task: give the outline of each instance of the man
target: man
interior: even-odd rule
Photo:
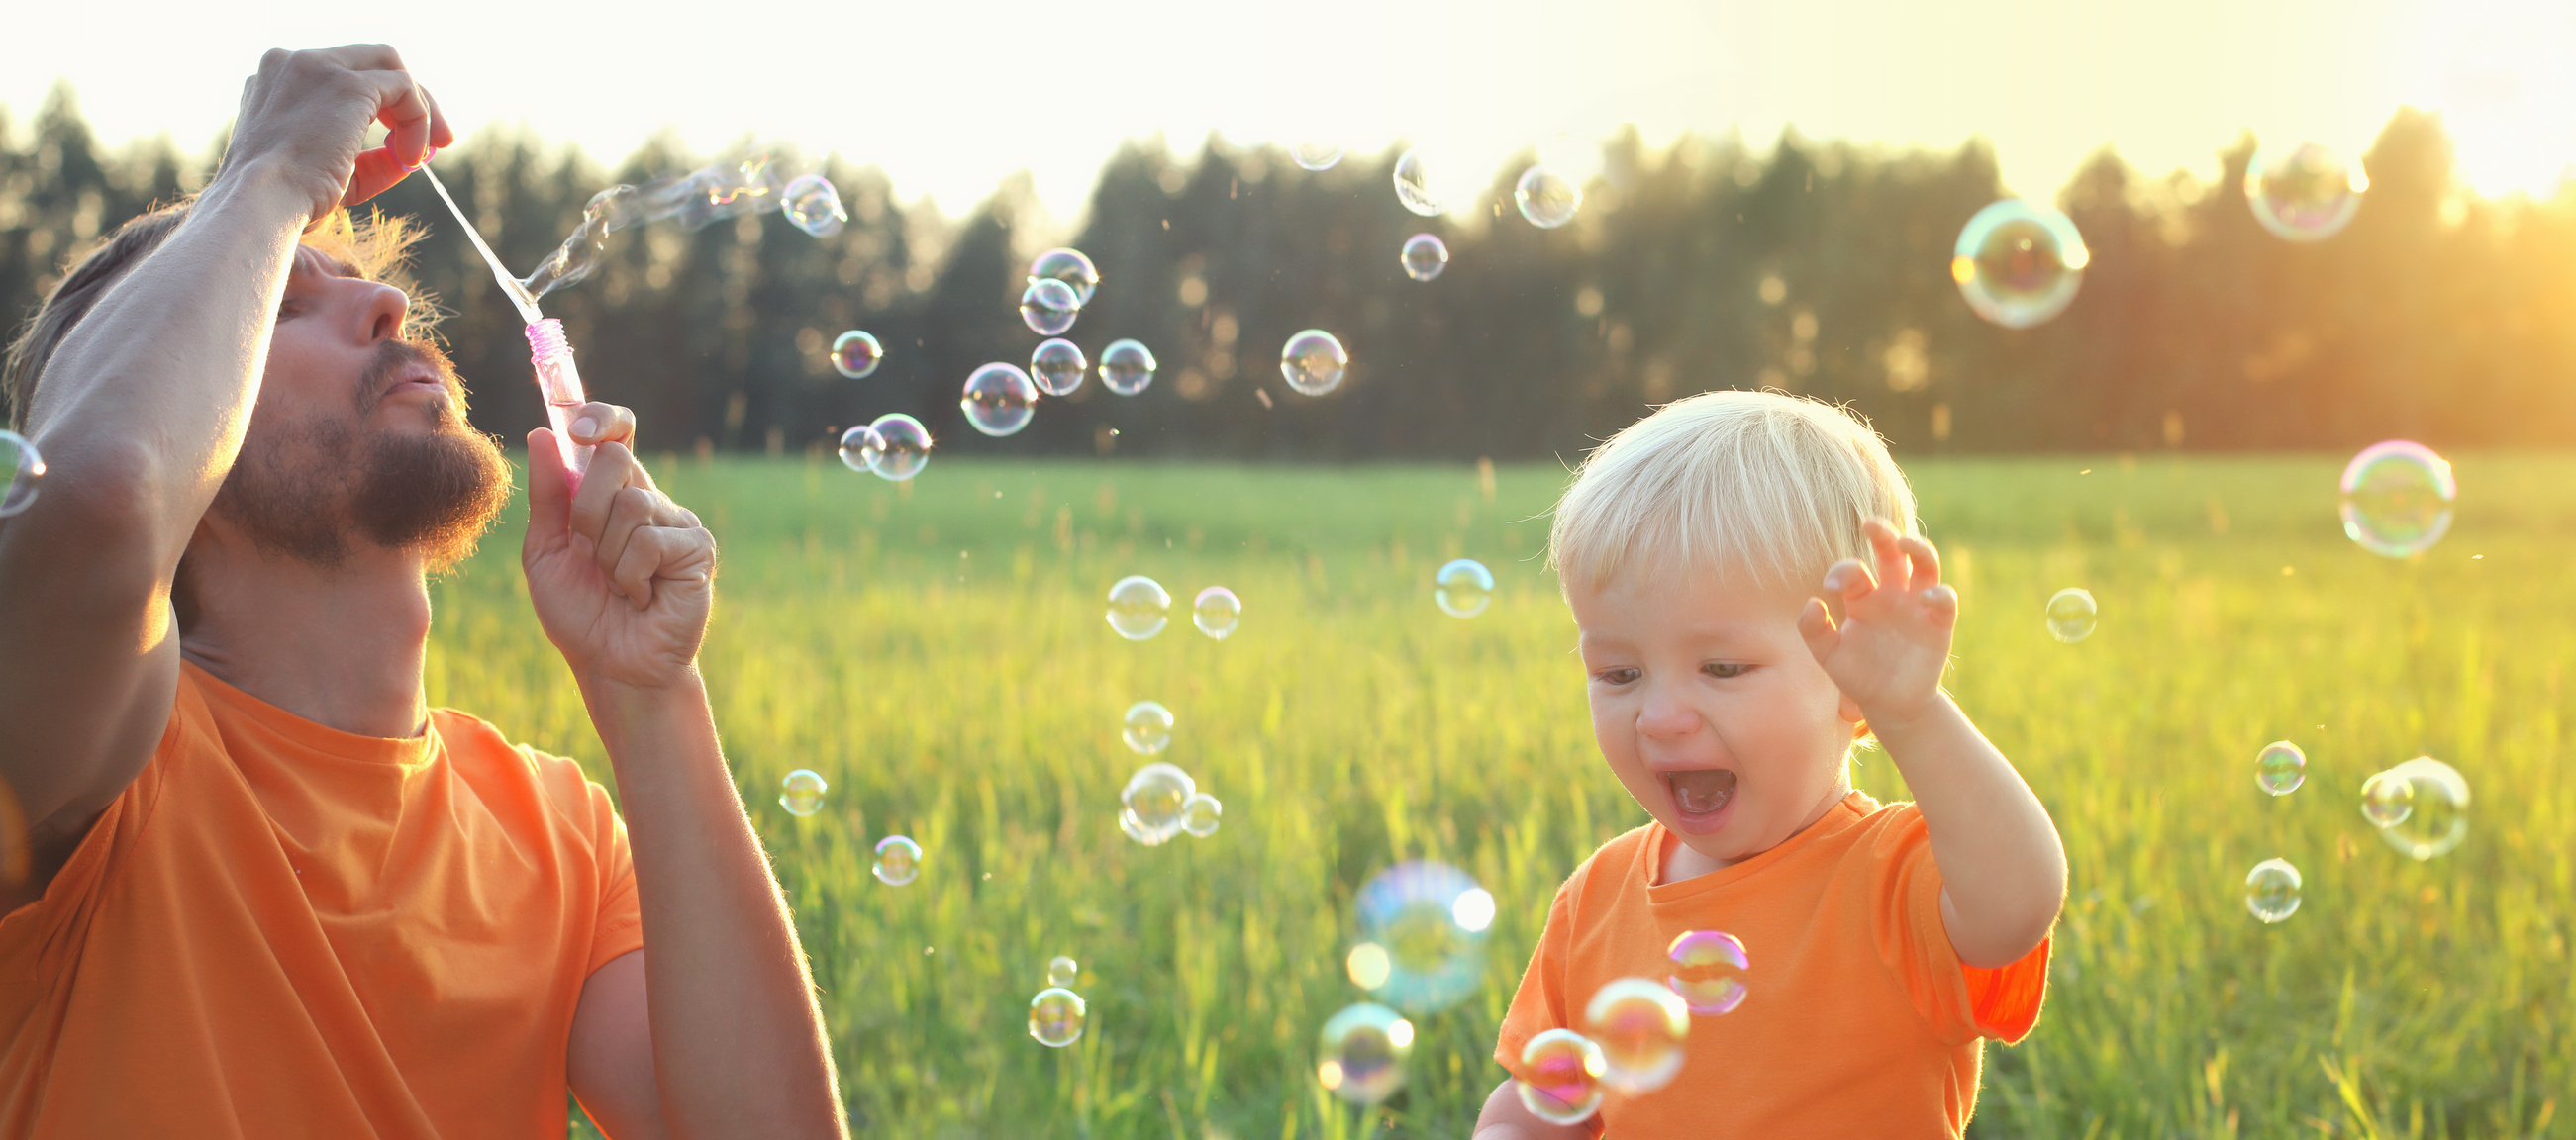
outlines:
[[[794,932],[721,755],[696,657],[712,594],[714,541],[634,460],[625,408],[587,404],[572,429],[596,454],[575,488],[547,430],[529,436],[531,513],[522,560],[538,620],[573,672],[615,772],[625,818],[569,762],[508,745],[490,725],[422,700],[428,578],[463,557],[508,496],[508,470],[494,443],[466,427],[462,390],[436,350],[409,337],[411,299],[379,278],[401,246],[399,226],[352,224],[345,212],[415,170],[453,132],[389,47],[269,54],[246,85],[225,166],[195,201],[136,219],[65,277],[10,354],[12,420],[50,461],[42,496],[0,527],[0,772],[30,839],[0,926],[0,1135],[561,1137],[566,1087],[613,1137],[843,1135],[828,1045]],[[370,120],[389,128],[383,147],[361,151]]]

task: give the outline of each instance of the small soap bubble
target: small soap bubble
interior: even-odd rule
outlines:
[[[2445,762],[2428,757],[2418,757],[2391,768],[2386,775],[2408,783],[2410,807],[2402,817],[2380,829],[2380,837],[2393,848],[2417,861],[2427,861],[2455,850],[2467,838],[2470,788],[2462,774]]]
[[[1748,995],[1749,955],[1741,941],[1728,933],[1697,929],[1677,936],[1667,950],[1671,965],[1666,985],[1682,1000],[1691,1013],[1704,1016],[1720,1016],[1736,1010]]]
[[[2410,780],[2392,771],[2382,771],[2368,778],[2362,788],[2361,811],[2376,828],[2387,829],[2405,821],[2413,811],[2414,785]]]
[[[1557,228],[1572,220],[1582,203],[1582,190],[1577,184],[1543,165],[1533,165],[1522,174],[1516,183],[1513,196],[1519,211],[1533,225],[1546,229]]]
[[[2329,148],[2314,142],[2304,142],[2284,148],[2258,147],[2247,168],[2243,184],[2245,195],[2257,221],[2273,234],[2295,242],[2318,242],[2343,230],[2357,212],[2369,180],[2357,164],[2349,164]]]
[[[2061,212],[2015,199],[2004,199],[1981,209],[1963,229],[1954,248],[1952,275],[1963,296],[1981,318],[2009,328],[2028,328],[2054,317],[2072,303],[2090,254],[2072,222]]]
[[[1028,1023],[1030,1036],[1046,1046],[1060,1048],[1073,1044],[1083,1033],[1087,1017],[1087,1006],[1081,995],[1061,986],[1053,986],[1038,993],[1031,1002]]]
[[[1343,1009],[1326,1022],[1319,1036],[1317,1072],[1321,1086],[1347,1102],[1365,1105],[1380,1103],[1405,1083],[1405,1066],[1414,1038],[1414,1026],[1399,1013],[1377,1003],[1358,1003]]]
[[[781,804],[791,814],[800,817],[810,817],[820,809],[828,784],[818,773],[802,768],[789,773],[782,781]]]
[[[916,842],[906,836],[892,835],[876,843],[872,873],[882,882],[895,887],[911,883],[918,875],[922,859],[922,849]]]
[[[1627,977],[1604,984],[1585,1007],[1585,1035],[1599,1046],[1603,1055],[1602,1080],[1611,1089],[1633,1096],[1663,1088],[1678,1073],[1686,1057],[1685,1045],[1690,1029],[1690,1012],[1682,999],[1663,983],[1647,978]]]
[[[2265,747],[2257,757],[2257,784],[2270,795],[2277,796],[2296,790],[2303,783],[2306,758],[2302,750],[2289,741],[2277,741]]]
[[[1301,168],[1310,171],[1323,171],[1336,166],[1344,157],[1347,148],[1337,143],[1301,142],[1291,146],[1291,158]]]
[[[783,192],[781,208],[786,217],[801,230],[817,238],[829,237],[841,231],[849,217],[833,184],[820,174],[806,174],[790,181]]]
[[[1407,240],[1401,249],[1400,262],[1406,274],[1414,280],[1427,282],[1441,275],[1449,259],[1449,253],[1443,241],[1435,235],[1427,233],[1417,233]]]
[[[1408,211],[1421,216],[1438,216],[1445,208],[1432,186],[1430,165],[1417,150],[1409,149],[1400,156],[1393,170],[1393,183],[1400,202]]]
[[[1028,276],[1031,282],[1047,279],[1060,280],[1074,291],[1074,309],[1086,305],[1093,296],[1101,277],[1092,261],[1080,251],[1068,248],[1057,248],[1042,253],[1033,261]]]
[[[2256,864],[2245,879],[2245,902],[2250,914],[2266,924],[2281,922],[2292,915],[2300,905],[2301,876],[2295,867],[2284,859],[2272,858]]]
[[[1216,833],[1220,826],[1223,809],[1221,801],[1206,792],[1196,792],[1184,802],[1181,817],[1182,830],[1195,838],[1206,838]]]
[[[1043,341],[1032,354],[1029,375],[1046,394],[1060,397],[1069,395],[1081,386],[1089,366],[1080,348],[1069,341],[1059,338]]]
[[[1601,1079],[1607,1061],[1598,1045],[1571,1029],[1553,1028],[1531,1037],[1521,1053],[1521,1070],[1527,1076],[1518,1082],[1517,1092],[1524,1107],[1543,1121],[1560,1125],[1576,1125],[1592,1116],[1604,1098],[1605,1089]]]
[[[2457,489],[2450,463],[2426,446],[2409,441],[2391,440],[2368,446],[2349,462],[2340,479],[2340,513],[2347,536],[2368,551],[2390,558],[2405,558],[2424,552],[2441,540],[2451,524]]]
[[[1075,959],[1065,955],[1058,955],[1049,960],[1046,974],[1049,987],[1068,988],[1074,985],[1078,979],[1079,969]]]
[[[860,330],[851,330],[838,335],[832,346],[832,365],[842,376],[852,379],[864,378],[876,371],[883,359],[883,350],[878,340],[870,333]]]
[[[2098,610],[2094,597],[2084,589],[2070,587],[2059,591],[2050,598],[2046,611],[2046,625],[2051,636],[2062,643],[2078,643],[2091,636],[2096,627]]]
[[[972,426],[987,436],[1001,437],[1017,433],[1030,421],[1038,395],[1037,387],[1028,374],[1013,364],[994,362],[979,367],[965,383],[959,404]]]
[[[1355,903],[1362,941],[1382,948],[1389,962],[1380,986],[1368,987],[1380,1000],[1411,1013],[1428,1013],[1447,1008],[1468,997],[1483,983],[1484,943],[1492,917],[1492,899],[1471,876],[1443,863],[1419,861],[1398,864],[1371,877],[1360,889]],[[1480,918],[1484,925],[1470,925],[1461,918]]]
[[[1167,591],[1150,577],[1131,575],[1116,582],[1108,594],[1107,621],[1119,635],[1131,641],[1140,641],[1152,638],[1166,627],[1171,599]]]
[[[1222,586],[1210,586],[1200,591],[1194,602],[1193,622],[1200,631],[1210,638],[1224,640],[1237,628],[1242,610],[1241,602],[1232,591]]]
[[[1435,574],[1435,600],[1441,609],[1451,616],[1463,619],[1480,615],[1490,604],[1495,586],[1493,574],[1479,561],[1461,558],[1445,563]]]
[[[1027,285],[1020,302],[1020,312],[1027,327],[1043,336],[1058,336],[1071,329],[1078,315],[1080,306],[1076,289],[1056,278],[1035,278]]]
[[[1157,364],[1151,351],[1140,342],[1130,339],[1122,339],[1113,342],[1103,350],[1098,369],[1104,385],[1109,391],[1122,396],[1133,396],[1144,390],[1153,380]]]
[[[1132,775],[1121,795],[1127,818],[1132,819],[1136,830],[1142,832],[1140,840],[1150,846],[1159,845],[1181,833],[1184,807],[1197,790],[1194,780],[1183,770],[1172,764],[1159,762],[1142,767]]]
[[[27,438],[0,428],[0,518],[16,514],[30,506],[37,496],[47,466],[34,446]]]
[[[1289,386],[1305,395],[1320,396],[1334,389],[1342,381],[1349,361],[1348,354],[1335,336],[1322,330],[1306,329],[1292,336],[1283,346],[1280,368]]]
[[[842,462],[852,471],[871,472],[884,449],[884,441],[870,425],[858,425],[845,430],[840,441],[838,454]]]
[[[1138,701],[1126,710],[1123,720],[1122,739],[1131,750],[1142,755],[1158,754],[1170,745],[1175,721],[1173,714],[1158,701]]]
[[[904,413],[889,413],[872,422],[867,428],[878,440],[878,449],[868,460],[870,470],[891,482],[912,479],[927,465],[933,445],[932,437],[919,421]]]

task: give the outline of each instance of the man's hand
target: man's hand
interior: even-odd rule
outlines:
[[[1838,626],[1823,599],[1811,598],[1799,618],[1799,629],[1812,653],[1840,689],[1873,725],[1914,720],[1934,704],[1948,659],[1957,613],[1956,591],[1940,583],[1938,555],[1925,539],[1899,536],[1886,521],[1873,519],[1863,525],[1877,562],[1876,573],[1857,559],[1844,559],[1827,570],[1822,587],[1838,599],[1845,616]]]
[[[338,48],[292,52],[271,49],[262,59],[258,73],[245,82],[234,131],[217,181],[267,172],[284,178],[311,200],[311,219],[318,222],[337,208],[365,202],[420,167],[435,150],[453,144],[455,135],[428,92],[405,69],[395,50],[386,45],[352,45]],[[389,130],[383,147],[361,150],[368,122],[381,121]]]
[[[521,558],[541,626],[581,680],[612,682],[638,689],[662,689],[690,678],[710,611],[716,556],[714,540],[695,515],[663,495],[628,447],[633,433],[633,414],[626,408],[595,402],[584,405],[573,420],[575,442],[596,448],[588,469],[573,492],[550,429],[537,429],[528,436],[531,510]]]

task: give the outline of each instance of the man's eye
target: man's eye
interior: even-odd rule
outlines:
[[[276,318],[282,321],[298,314],[304,309],[301,301],[291,298],[280,303]]]
[[[1752,669],[1751,665],[1739,663],[1712,663],[1703,667],[1705,672],[1720,679],[1729,679],[1739,676]]]
[[[1631,668],[1614,668],[1601,671],[1595,677],[1604,683],[1612,685],[1624,685],[1635,681],[1640,674],[1638,670]]]

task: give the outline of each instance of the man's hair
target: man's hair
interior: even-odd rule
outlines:
[[[23,432],[46,365],[69,334],[107,292],[150,255],[185,222],[192,204],[191,198],[152,209],[132,219],[72,263],[10,345],[0,368],[0,399],[5,399],[9,427]],[[417,289],[406,272],[406,255],[423,234],[408,218],[372,211],[360,218],[345,210],[335,211],[300,241],[341,262],[361,278],[393,285],[411,298],[400,337],[418,340],[431,334],[439,315],[434,299]]]
[[[1600,589],[1627,567],[1747,577],[1758,586],[1813,585],[1828,566],[1842,557],[1870,558],[1861,524],[1873,517],[1886,519],[1901,534],[1918,534],[1914,495],[1881,438],[1854,413],[1819,401],[1772,391],[1712,391],[1671,403],[1618,433],[1591,453],[1555,508],[1549,558],[1567,588]]]

